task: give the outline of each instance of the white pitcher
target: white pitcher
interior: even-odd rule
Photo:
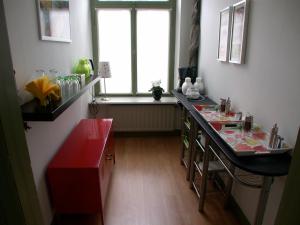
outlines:
[[[188,88],[192,87],[193,86],[191,82],[191,78],[190,77],[186,77],[185,80],[185,81],[182,86],[182,92],[185,96],[186,95]]]
[[[195,84],[194,82],[194,87],[201,93],[199,94],[204,94],[204,87],[203,78],[201,77],[197,77],[196,80]]]

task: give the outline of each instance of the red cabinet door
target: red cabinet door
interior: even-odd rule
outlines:
[[[105,149],[102,156],[100,168],[100,183],[101,189],[102,203],[102,207],[104,208],[107,196],[108,188],[110,181],[110,179],[113,168],[115,161],[115,156],[113,142],[113,136],[112,131],[109,135]]]

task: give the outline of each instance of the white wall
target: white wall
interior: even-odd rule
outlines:
[[[17,88],[21,90],[38,68],[39,69],[47,70],[54,68],[63,73],[68,73],[78,59],[84,57],[91,57],[92,54],[91,49],[92,49],[91,34],[89,5],[88,0],[70,0],[70,12],[71,34],[72,43],[41,41],[39,39],[38,22],[37,17],[36,0],[27,0],[23,1],[19,0],[4,0],[5,11],[7,20],[8,31],[10,40],[10,46],[17,78],[16,80]]]
[[[88,117],[87,109],[88,105],[88,97],[89,93],[87,93],[81,97],[53,122],[30,122],[27,124],[33,128],[26,132],[26,138],[30,156],[32,169],[40,203],[41,208],[45,223],[45,225],[50,225],[53,215],[53,213],[49,197],[49,193],[47,187],[46,179],[45,175],[48,164],[71,131],[78,122],[82,119]]]
[[[39,40],[36,4],[35,0],[30,0],[23,1],[19,0],[4,0],[5,12],[6,16],[14,69],[16,70],[16,81],[18,89],[22,89],[24,84],[28,81],[36,69],[43,69],[47,70],[53,68],[65,73],[70,73],[71,68],[78,59],[82,57],[92,57],[91,31],[89,1],[87,0],[70,0],[71,39],[73,43],[65,43],[42,41]],[[81,118],[87,117],[87,111],[88,93],[86,93],[53,122],[30,122],[29,125],[33,128],[26,133],[26,137],[30,155],[33,172],[45,224],[50,225],[53,214],[48,196],[45,178],[45,171],[47,165],[74,126],[78,123]]]
[[[222,63],[217,61],[218,32],[219,21],[218,14],[219,10],[237,2],[237,0],[220,0],[218,1],[202,0],[201,37],[201,47],[199,65],[200,74],[203,74],[206,84],[209,96],[213,99],[218,102],[220,97],[231,97],[234,107],[245,112],[249,112],[253,114],[256,122],[260,124],[268,130],[276,121],[280,128],[280,132],[290,144],[294,145],[299,127],[300,115],[300,88],[299,90],[300,78],[299,74],[300,68],[300,25],[299,27],[300,16],[299,12],[300,6],[300,2],[295,0],[289,0],[285,1],[277,0],[252,0],[250,10],[249,25],[246,58],[246,65],[235,65],[227,63]],[[250,220],[253,221],[257,201],[258,193],[237,185],[233,188],[233,194],[240,205]],[[264,222],[264,225],[269,225],[273,224],[276,216],[282,192],[284,186],[285,178],[276,178],[271,190]]]

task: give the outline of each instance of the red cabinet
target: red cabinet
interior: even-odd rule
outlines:
[[[84,119],[77,125],[63,144],[49,165],[47,171],[47,177],[52,203],[57,213],[79,213],[88,214],[99,213],[103,214],[108,187],[115,160],[112,126],[112,119]]]

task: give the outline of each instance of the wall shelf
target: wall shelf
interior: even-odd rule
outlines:
[[[100,80],[100,78],[95,76],[86,79],[85,83],[78,92],[73,95],[63,99],[58,102],[53,104],[49,104],[48,106],[44,107],[40,106],[38,101],[35,99],[29,102],[22,105],[21,108],[23,119],[25,121],[53,121],[69,107],[74,102],[81,96],[91,87]]]

